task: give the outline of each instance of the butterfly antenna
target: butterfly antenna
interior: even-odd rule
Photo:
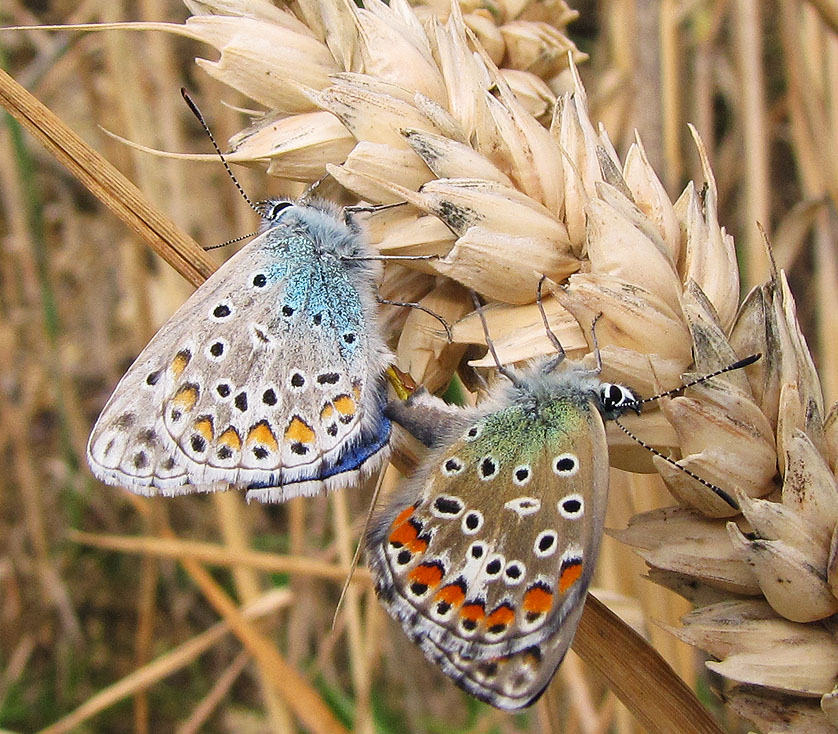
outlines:
[[[227,173],[242,197],[245,200],[252,210],[261,216],[262,212],[258,206],[253,203],[234,174],[212,133],[202,114],[195,103],[190,96],[185,88],[181,88],[181,94],[187,105],[198,120],[209,138]]]
[[[729,506],[738,511],[740,510],[738,503],[724,490],[699,476],[687,468],[682,466],[675,461],[641,439],[635,435],[617,419],[613,421],[624,433],[641,446],[649,451],[654,455],[662,459],[712,491]]]
[[[707,381],[728,372],[744,368],[755,362],[761,358],[761,352],[742,359],[713,372],[699,377],[691,381],[657,395],[633,402],[628,406],[633,408],[658,399],[675,395],[690,387]]]
[[[447,340],[449,344],[453,341],[453,333],[451,327],[443,317],[430,309],[416,302],[403,302],[384,299],[377,297],[378,303],[385,305],[389,305],[412,308],[419,310],[428,314],[440,322],[446,331],[447,336]]]
[[[380,492],[385,474],[385,470],[382,469],[379,474],[370,504],[360,541],[357,545],[350,567],[349,571],[345,580],[336,606],[331,625],[331,629],[334,630],[336,626],[337,620],[354,574],[359,562],[360,555],[372,517]]]
[[[564,348],[557,336],[552,330],[549,324],[545,309],[544,309],[542,296],[543,290],[543,285],[547,275],[542,275],[538,283],[537,296],[536,302],[546,331],[547,335],[557,352],[557,356],[545,365],[544,372],[548,373],[553,371],[565,359],[566,355]]]
[[[478,295],[474,290],[470,289],[471,296],[482,325],[488,348],[499,372],[510,380],[515,387],[521,387],[522,384],[512,371],[503,366],[500,362],[492,340],[489,333],[488,327]]]
[[[206,251],[217,249],[231,245],[250,238],[259,233],[257,232],[252,232],[229,240],[223,243],[218,244],[211,246],[206,247],[202,248]]]

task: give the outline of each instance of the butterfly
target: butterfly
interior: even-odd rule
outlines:
[[[150,341],[118,384],[93,429],[86,449],[90,468],[97,479],[145,495],[172,495],[233,487],[247,489],[247,500],[280,501],[349,485],[378,468],[387,456],[391,425],[383,411],[387,396],[383,373],[393,357],[380,336],[376,312],[374,259],[356,225],[329,202],[276,199],[261,204],[262,233],[227,261],[186,302]]]
[[[618,417],[638,401],[629,388],[600,381],[597,373],[572,360],[543,360],[522,371],[505,370],[510,380],[496,387],[480,407],[453,409],[420,389],[404,404],[393,403],[390,416],[433,447],[421,468],[373,520],[366,544],[378,596],[425,655],[466,691],[497,707],[512,710],[530,705],[548,684],[572,641],[595,565],[603,528],[608,486],[608,452],[603,421]]]
[[[615,420],[630,409],[640,414],[642,404],[657,398],[639,399],[630,388],[600,380],[601,363],[595,370],[566,358],[557,339],[549,334],[560,351],[556,357],[541,360],[519,371],[498,367],[507,380],[497,384],[479,407],[455,408],[419,388],[405,403],[392,402],[387,414],[432,449],[417,471],[373,517],[365,544],[378,598],[428,658],[465,691],[500,709],[515,710],[531,705],[546,688],[573,640],[598,556],[607,502],[609,463],[604,421]],[[677,390],[755,361],[756,355],[682,386]],[[736,506],[724,491],[691,474]]]

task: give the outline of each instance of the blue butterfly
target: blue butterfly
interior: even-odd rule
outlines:
[[[262,233],[235,255],[202,285],[156,334],[118,384],[91,433],[87,453],[91,469],[98,479],[144,495],[169,495],[243,487],[249,498],[272,502],[342,487],[359,481],[380,466],[387,456],[391,424],[383,413],[386,389],[383,373],[392,360],[377,323],[373,256],[356,226],[333,205],[320,201],[271,200],[261,205]]]

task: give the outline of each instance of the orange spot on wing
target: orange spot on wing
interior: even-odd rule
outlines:
[[[251,428],[247,435],[246,443],[258,443],[263,445],[275,452],[278,448],[277,440],[266,421],[262,421]]]
[[[323,407],[320,413],[320,418],[325,421],[329,419],[334,413],[334,409],[331,403],[326,403]]]
[[[332,400],[336,409],[341,415],[346,416],[354,415],[356,411],[356,405],[354,400],[348,395],[341,395]]]
[[[393,530],[389,537],[389,542],[394,545],[399,546],[407,546],[417,539],[419,529],[412,523],[408,522],[404,522]]]
[[[548,612],[552,605],[553,593],[549,590],[540,586],[534,586],[526,591],[523,598],[523,608],[527,613],[536,614],[544,614]]]
[[[407,522],[408,518],[411,517],[415,510],[415,508],[412,504],[400,512],[391,524],[391,528],[395,528]]]
[[[313,442],[315,438],[315,433],[313,429],[298,416],[294,416],[285,431],[284,438],[291,442],[299,442],[304,444],[308,444]]]
[[[483,604],[479,602],[470,603],[463,606],[460,611],[460,616],[468,620],[478,622],[485,617],[485,608]]]
[[[172,361],[171,366],[174,377],[178,379],[189,363],[191,356],[188,351],[179,351]]]
[[[353,386],[353,392],[356,402],[360,402],[361,396],[361,388],[360,383],[354,381]]]
[[[447,603],[453,606],[461,604],[465,598],[465,593],[461,585],[457,583],[452,583],[443,587],[434,597],[435,601],[439,601]]]
[[[213,424],[212,419],[207,416],[196,421],[194,425],[195,430],[204,437],[207,441],[211,441],[213,437]]]
[[[197,386],[191,384],[187,384],[180,388],[172,400],[180,407],[190,411],[197,401],[199,394]]]
[[[573,585],[581,576],[583,568],[583,562],[579,559],[572,559],[564,563],[560,576],[559,589],[562,594]]]
[[[438,565],[434,563],[425,563],[417,565],[410,573],[409,577],[411,581],[418,583],[431,588],[435,587],[441,582],[443,575],[443,569]]]
[[[497,625],[508,626],[514,621],[515,615],[514,609],[509,604],[503,604],[498,607],[487,617],[486,622],[487,627],[491,627]]]
[[[228,427],[218,438],[219,443],[224,444],[233,449],[238,450],[241,448],[241,439],[236,429],[232,427]]]

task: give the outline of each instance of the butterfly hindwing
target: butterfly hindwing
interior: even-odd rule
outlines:
[[[380,514],[367,543],[380,597],[391,612],[434,662],[469,692],[506,709],[527,705],[546,685],[569,645],[593,570],[601,535],[607,489],[608,462],[603,422],[588,384],[572,369],[553,375],[524,374],[521,383],[533,382],[532,388],[510,390],[487,409],[465,409],[447,421],[448,429],[408,485]]]
[[[383,458],[389,435],[389,422],[382,414],[383,388],[381,375],[390,357],[377,331],[372,278],[367,262],[341,259],[342,255],[364,254],[362,242],[330,210],[306,204],[286,208],[266,231],[222,266],[157,333],[122,379],[91,434],[88,451],[90,466],[100,479],[146,494],[173,494],[232,486],[250,488],[250,496],[272,501],[342,485],[377,466]]]

